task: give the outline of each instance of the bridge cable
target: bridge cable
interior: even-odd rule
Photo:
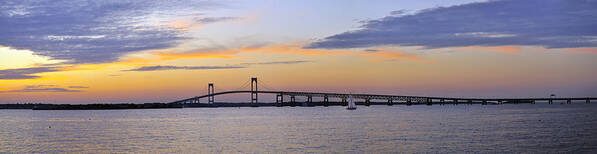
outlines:
[[[248,81],[247,81],[239,87],[237,88],[226,89],[222,89],[214,87],[214,90],[218,91],[216,92],[232,91],[238,91],[247,90],[243,88],[249,87],[248,86]],[[218,85],[217,87],[219,87]]]
[[[274,89],[270,87],[265,83],[266,82],[262,80],[256,83],[261,87],[266,90],[272,90]]]
[[[268,83],[262,80],[259,82],[258,83],[259,85],[263,87],[265,88],[263,89],[275,91],[278,90],[276,88],[272,88],[269,84],[266,84]]]
[[[250,80],[246,80],[245,83],[244,83],[239,87],[231,90],[238,91],[242,91],[246,90],[245,87],[246,89],[249,85]]]
[[[272,84],[267,83],[269,82],[264,82],[264,84],[274,90],[284,91],[283,90],[282,88],[276,88],[276,86],[272,86]]]
[[[219,92],[226,91],[226,90],[218,88],[214,85],[214,92]]]

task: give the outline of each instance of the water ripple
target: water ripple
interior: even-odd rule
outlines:
[[[0,153],[119,153],[123,152],[146,153],[280,153],[294,152],[309,153],[498,153],[593,153],[597,150],[597,104],[548,105],[544,104],[520,104],[516,105],[489,105],[379,106],[361,107],[354,111],[348,111],[341,107],[271,107],[249,108],[215,108],[207,109],[187,108],[178,110],[166,109],[136,110],[68,111],[0,110]]]

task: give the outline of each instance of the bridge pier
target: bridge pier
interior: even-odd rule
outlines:
[[[214,102],[214,97],[215,99],[214,92],[215,94],[214,85],[213,83],[209,83],[208,86],[208,104],[213,104]]]
[[[284,94],[280,93],[276,95],[276,103],[283,103],[283,95]]]
[[[296,105],[295,96],[293,95],[290,96],[291,106],[294,107]]]
[[[255,78],[251,78],[251,103],[257,103],[258,101],[258,92],[257,94],[258,89],[257,82],[257,78],[253,77]]]
[[[245,93],[243,94],[251,93],[252,104],[226,105],[221,106],[275,106],[275,103],[258,103],[257,93],[272,95],[276,95],[276,104],[283,106],[287,106],[285,103],[292,102],[289,106],[295,106],[299,105],[296,101],[296,96],[301,97],[307,97],[307,101],[300,101],[309,106],[315,105],[319,106],[338,105],[347,105],[347,100],[352,94],[318,92],[305,92],[283,91],[258,91],[256,78],[252,78],[252,84],[251,91],[241,90],[218,92],[220,93],[215,93],[215,87],[213,83],[208,83],[208,93],[205,95],[192,97],[171,102],[169,104],[190,104],[200,103],[200,99],[207,98],[207,102],[203,105],[195,105],[191,107],[216,107],[214,98],[217,95],[230,94]],[[360,101],[364,100],[364,103],[360,102],[358,103],[362,105],[383,104],[379,102],[370,102],[376,99],[383,101],[383,99],[388,100],[387,105],[394,105],[394,99],[396,99],[399,104],[414,105],[421,105],[424,103],[428,105],[432,105],[435,103],[448,104],[452,104],[456,105],[461,102],[471,104],[479,103],[485,105],[489,103],[494,104],[502,104],[506,103],[511,104],[527,103],[534,104],[538,101],[545,101],[552,105],[554,101],[564,104],[570,104],[574,101],[582,102],[584,99],[587,104],[597,99],[596,97],[558,97],[536,98],[475,98],[471,97],[467,98],[415,96],[380,95],[372,94],[360,94],[358,95],[353,95],[355,99]],[[313,102],[313,97],[322,97],[324,102]],[[333,99],[341,99],[342,103],[335,102],[337,103],[330,102],[330,97]],[[284,102],[285,95],[290,97],[290,101]]]

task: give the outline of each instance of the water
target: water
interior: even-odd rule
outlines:
[[[511,153],[515,152],[542,153],[595,153],[597,149],[597,103],[589,104],[579,103],[570,105],[548,104],[489,105],[377,106],[359,106],[357,110],[349,111],[342,107],[271,107],[249,108],[210,108],[202,109],[194,108],[176,109],[60,111],[0,110],[0,153],[5,152],[49,153],[72,152],[94,153],[101,152],[159,152],[178,153],[183,152],[234,153],[315,152],[362,153],[394,152],[469,153]]]

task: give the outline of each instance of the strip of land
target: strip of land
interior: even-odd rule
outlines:
[[[180,108],[184,107],[180,104],[155,103],[146,103],[144,104],[0,104],[0,109],[21,109],[44,110],[102,110],[123,109],[145,109],[168,108]]]
[[[211,104],[203,103],[190,103],[186,104],[174,103],[155,103],[133,104],[0,104],[0,109],[21,109],[44,110],[103,110],[126,109],[146,109],[169,108],[206,108],[229,107],[262,107],[303,106],[307,107],[316,106],[347,106],[346,102],[286,102],[284,103],[215,103]],[[404,103],[394,102],[390,104],[386,102],[356,102],[357,105],[367,106],[372,105],[433,105],[429,103]],[[485,105],[488,103],[474,102],[461,102],[457,103],[449,102],[444,103],[432,103],[437,105],[460,104],[481,104]],[[499,104],[507,104],[530,103],[532,102],[519,102],[505,102]],[[489,105],[496,105],[493,103],[489,103]]]

